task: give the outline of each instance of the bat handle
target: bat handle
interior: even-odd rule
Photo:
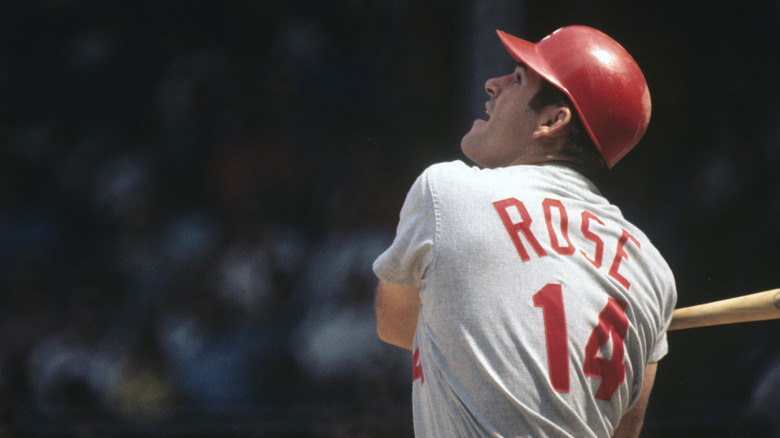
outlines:
[[[672,320],[668,330],[675,330],[698,327],[774,319],[780,318],[780,288],[738,297],[677,309],[673,313]]]

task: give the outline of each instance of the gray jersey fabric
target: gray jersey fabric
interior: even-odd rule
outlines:
[[[406,197],[394,242],[374,263],[374,272],[384,282],[419,286],[422,301],[414,344],[413,406],[416,437],[609,437],[640,393],[645,365],[660,360],[668,351],[666,332],[677,297],[672,271],[644,233],[626,220],[616,206],[610,204],[587,178],[566,166],[552,165],[482,169],[457,161],[432,165],[420,175]]]

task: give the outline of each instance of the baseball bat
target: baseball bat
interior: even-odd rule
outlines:
[[[775,319],[780,318],[780,289],[773,289],[751,294],[678,309],[674,310],[668,330],[676,330],[699,327]]]

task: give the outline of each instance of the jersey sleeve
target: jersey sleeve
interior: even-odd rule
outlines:
[[[435,206],[429,183],[430,170],[426,170],[414,183],[408,193],[400,213],[400,217],[394,240],[390,247],[377,258],[373,265],[374,272],[380,280],[395,284],[405,284],[420,287],[426,274],[431,268],[433,257],[436,228]]]
[[[659,362],[669,351],[669,346],[667,336],[667,328],[671,322],[672,316],[677,300],[677,295],[675,283],[671,271],[667,269],[668,273],[667,275],[669,279],[667,285],[666,293],[664,296],[665,299],[662,304],[660,315],[662,319],[662,325],[663,329],[656,342],[654,350],[649,353],[649,363]]]
[[[669,349],[668,345],[667,334],[665,330],[661,336],[657,341],[655,348],[649,356],[649,363],[654,363],[659,361],[668,353]]]

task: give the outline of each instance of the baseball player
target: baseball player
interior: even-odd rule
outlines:
[[[511,74],[486,81],[488,120],[477,120],[461,141],[462,153],[480,166],[473,168],[460,161],[432,165],[421,174],[411,188],[403,205],[394,243],[373,263],[379,283],[376,295],[377,328],[380,339],[412,351],[414,433],[420,437],[562,437],[638,436],[658,364],[668,349],[666,332],[677,298],[672,271],[644,233],[624,218],[618,208],[608,202],[593,183],[637,144],[647,128],[651,107],[649,92],[642,72],[626,50],[603,32],[584,26],[569,26],[533,43],[499,31],[498,36],[517,64]]]

